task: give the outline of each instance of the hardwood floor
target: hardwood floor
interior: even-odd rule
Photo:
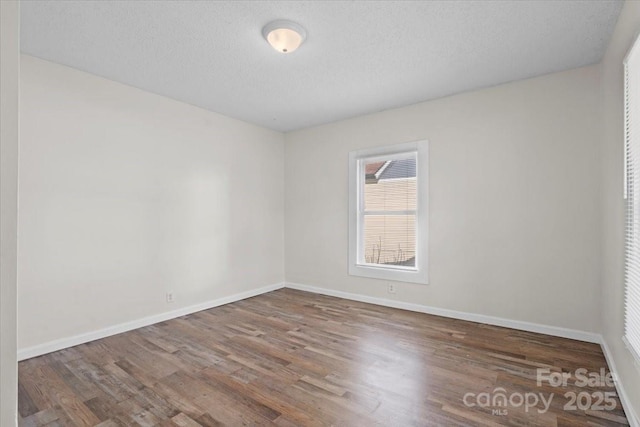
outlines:
[[[627,425],[618,397],[598,404],[615,403],[615,409],[606,411],[592,406],[606,392],[615,392],[613,387],[583,386],[575,371],[581,367],[594,375],[607,366],[599,345],[382,307],[288,289],[284,289],[24,361],[19,363],[19,409],[21,426],[216,426],[220,425],[337,426],[397,426],[514,425],[547,426]],[[547,380],[537,385],[536,369],[549,369],[554,379],[571,373],[566,387],[553,387]],[[567,392],[577,394],[577,410],[565,410]],[[525,407],[519,397],[534,404],[533,395],[540,400],[535,407]],[[508,400],[506,407],[494,398],[502,391]],[[547,412],[540,396],[551,403]]]

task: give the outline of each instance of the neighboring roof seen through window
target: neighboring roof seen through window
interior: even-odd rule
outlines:
[[[388,164],[381,172],[378,176],[379,180],[395,179],[400,178],[416,178],[416,164],[415,159],[411,158],[409,159],[395,160],[388,162]]]
[[[414,159],[403,159],[401,160],[394,160],[382,162],[368,163],[365,165],[366,183],[371,184],[383,180],[406,178],[416,178],[416,164]]]

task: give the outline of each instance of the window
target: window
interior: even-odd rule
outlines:
[[[363,150],[349,153],[349,274],[380,279],[428,284],[427,264],[428,190],[428,145],[426,141],[421,141]]]
[[[624,61],[625,97],[624,101],[625,119],[625,184],[624,193],[626,200],[626,209],[625,288],[625,333],[624,340],[629,349],[638,361],[640,361],[640,41],[636,41]]]

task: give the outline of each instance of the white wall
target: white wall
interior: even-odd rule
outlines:
[[[0,1],[0,178],[0,427],[16,426],[17,422],[17,373],[16,340],[16,287],[17,243],[17,204],[19,109],[19,1]]]
[[[285,138],[285,228],[286,280],[291,282],[467,312],[598,333],[600,328],[600,164],[599,155],[600,129],[599,66],[591,66],[401,108],[287,134]],[[398,283],[396,296],[386,293],[386,281],[348,276],[347,271],[347,196],[348,152],[354,149],[425,139],[430,141],[430,285]]]
[[[602,63],[603,75],[603,112],[604,116],[602,141],[603,185],[603,230],[602,239],[603,243],[602,310],[603,334],[631,403],[635,403],[634,410],[637,417],[640,412],[640,367],[635,367],[631,354],[625,347],[622,341],[624,330],[624,279],[623,275],[624,253],[624,211],[623,188],[623,59],[635,38],[640,32],[640,2],[627,1],[618,20],[617,25]]]
[[[21,77],[21,132],[19,237],[18,348],[23,349],[272,284],[283,281],[283,134],[245,123],[79,71],[23,55]],[[167,305],[165,292],[173,290],[176,302]]]

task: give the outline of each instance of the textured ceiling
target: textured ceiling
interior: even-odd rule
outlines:
[[[474,89],[596,63],[602,57],[622,6],[622,1],[571,1],[414,1],[408,2],[294,1],[22,1],[21,43],[23,52],[276,130],[288,131],[409,104]],[[262,39],[261,30],[268,21],[285,18],[299,22],[308,32],[307,40],[296,52],[286,55],[277,53]]]

